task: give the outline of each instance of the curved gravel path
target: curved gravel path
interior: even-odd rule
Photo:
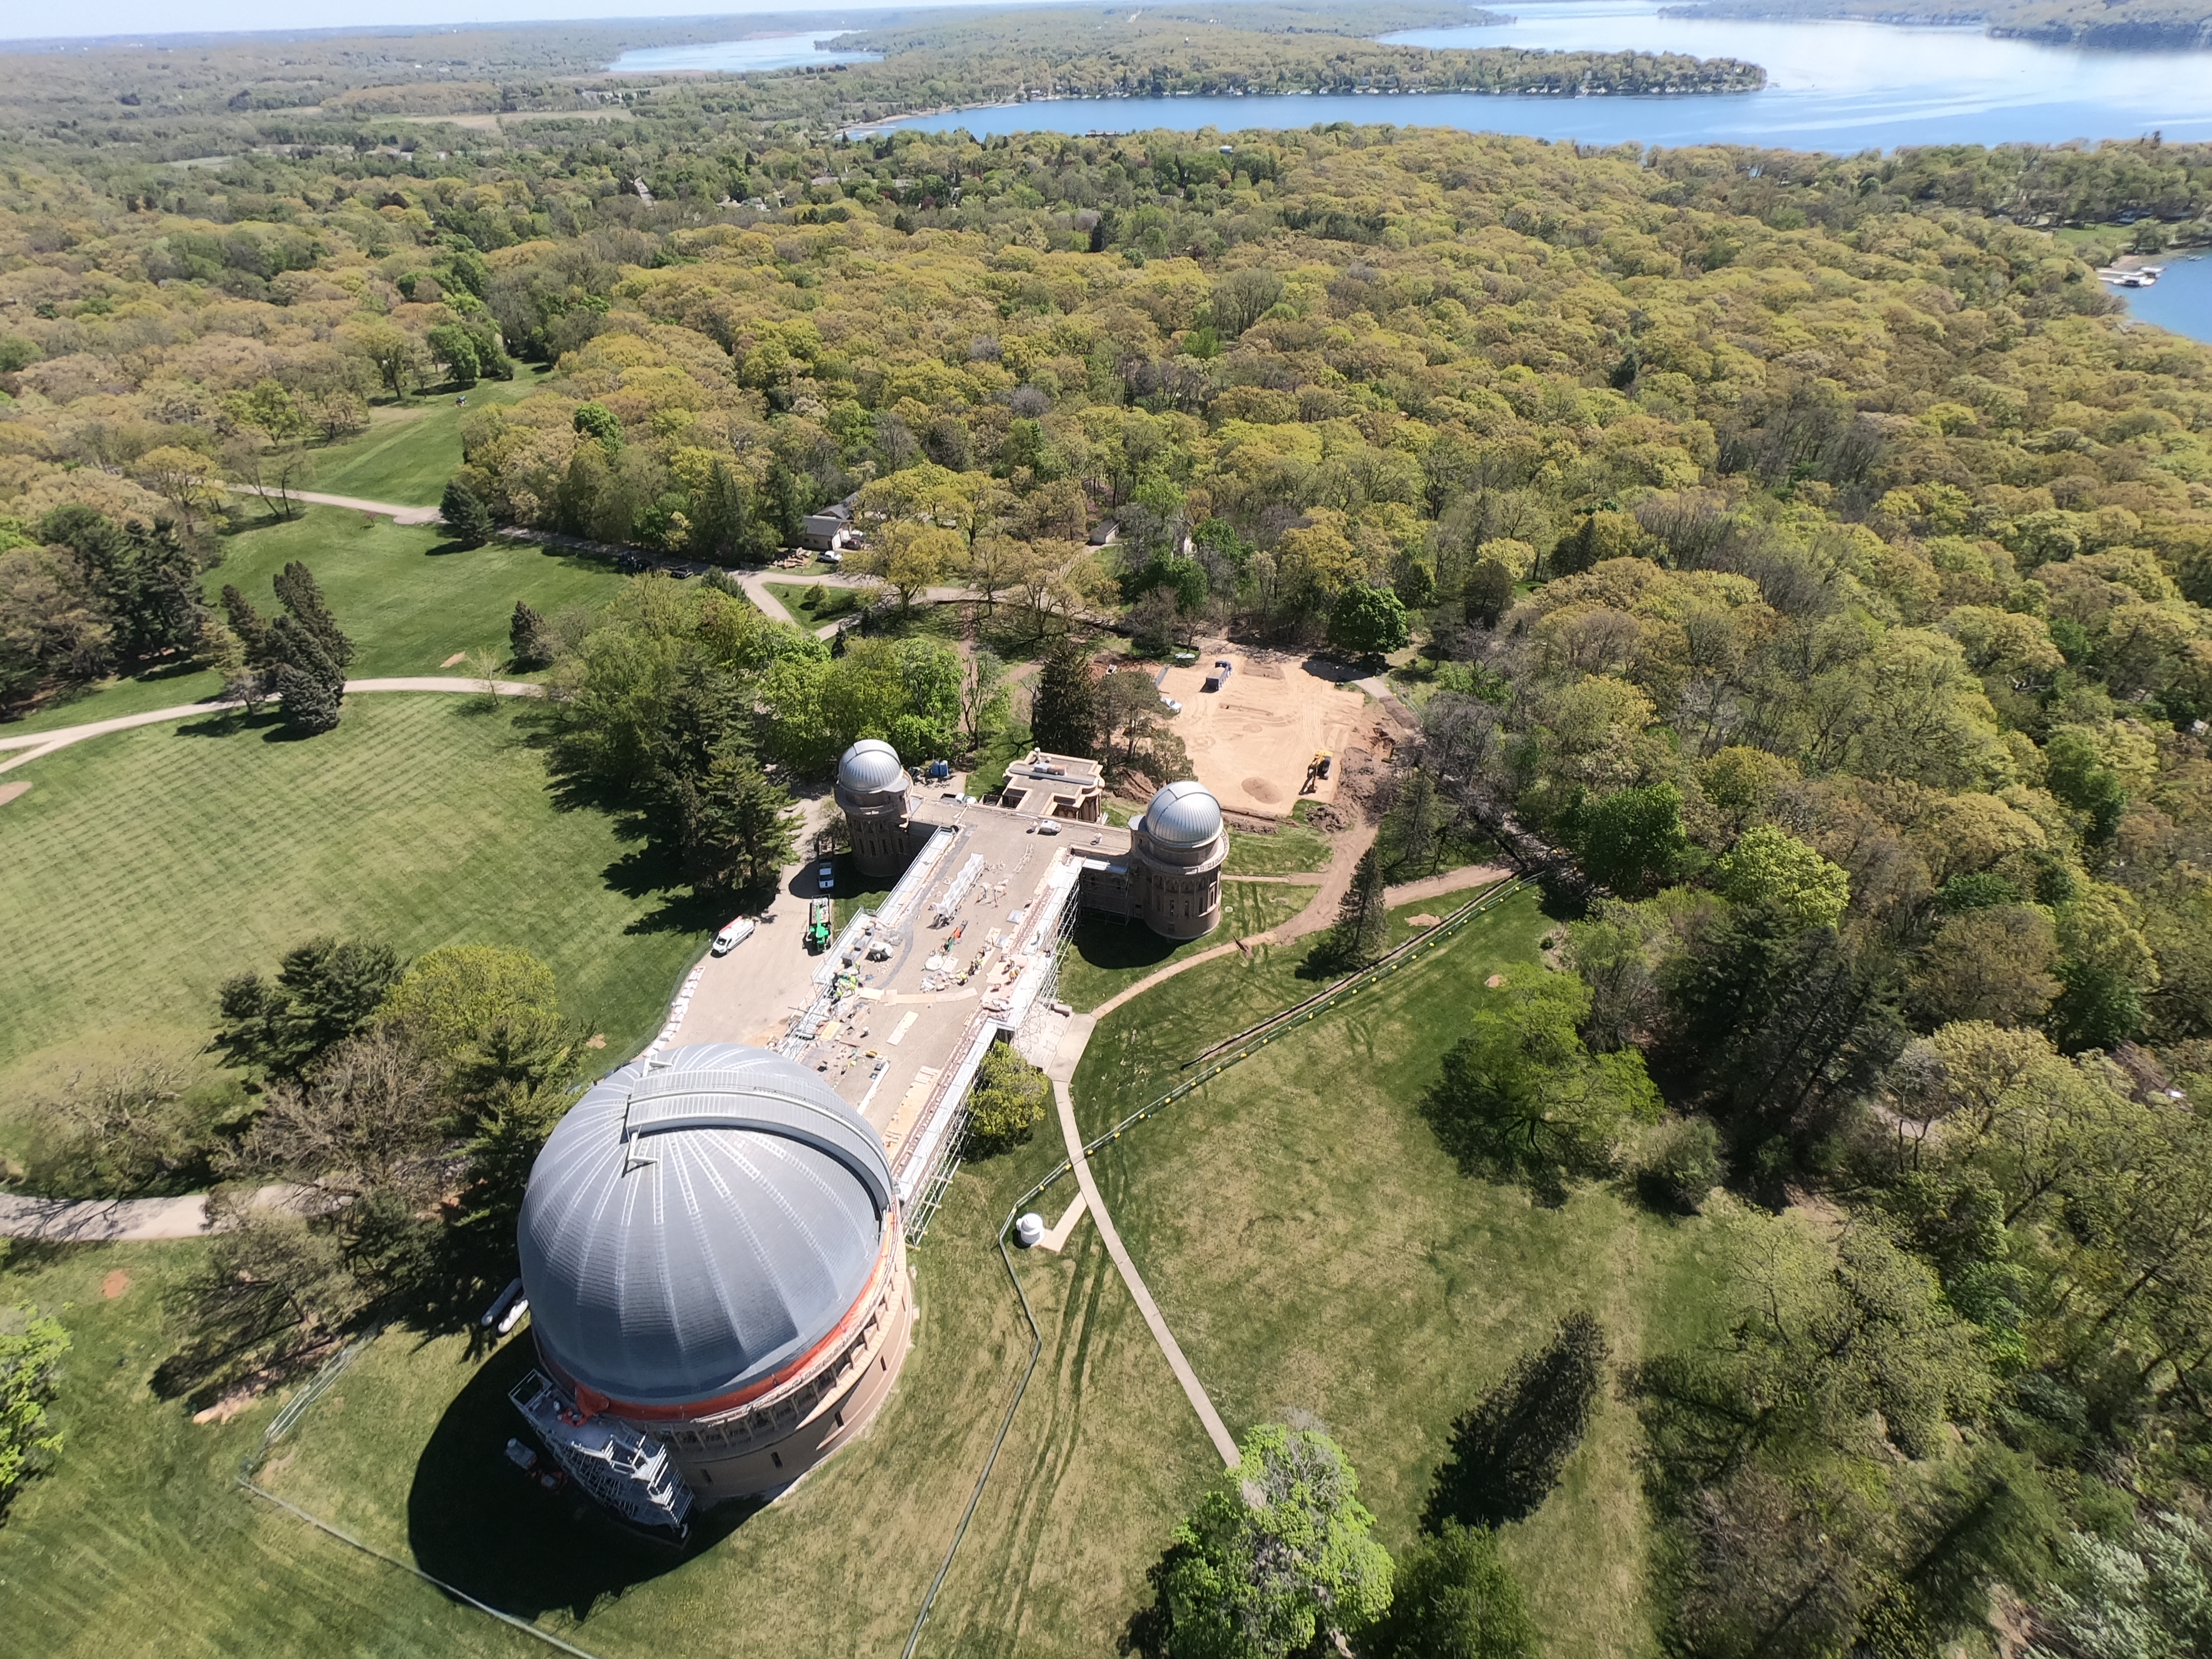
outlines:
[[[1289,941],[1331,927],[1360,856],[1375,838],[1375,829],[1366,828],[1344,838],[1313,900],[1297,915],[1273,928],[1200,951],[1164,967],[1114,995],[1091,1011],[1093,1018],[1102,1019],[1127,1003],[1186,971],[1249,945]],[[1480,864],[1385,889],[1385,902],[1391,908],[1510,878],[1513,872],[1503,866]],[[1252,880],[1287,879],[1254,877],[1224,878]]]
[[[438,507],[407,506],[326,493],[295,490],[285,492],[290,501],[331,507],[392,518],[397,525],[425,525],[442,521]],[[264,493],[249,485],[234,484],[227,486],[233,493],[261,497]]]
[[[0,773],[82,740],[107,733],[237,709],[241,705],[234,701],[217,700],[178,706],[18,737],[0,738],[0,750],[21,750],[0,762]],[[423,676],[359,679],[345,682],[346,694],[402,691],[482,694],[485,681],[461,677]],[[504,696],[536,696],[543,695],[543,687],[527,683],[496,680],[489,683],[495,694]]]

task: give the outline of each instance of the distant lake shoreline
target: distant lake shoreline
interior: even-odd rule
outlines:
[[[1015,131],[1285,128],[1342,120],[1449,126],[1602,144],[1741,144],[1850,153],[1916,145],[2131,140],[2158,132],[2172,140],[2212,140],[2212,53],[2093,51],[1989,36],[1977,28],[1847,21],[1743,21],[1663,16],[1658,0],[1533,0],[1506,26],[1408,31],[1383,37],[1385,42],[1434,48],[1508,46],[1557,51],[1674,52],[1757,63],[1768,72],[1767,88],[1751,93],[1556,96],[1457,92],[1181,95],[1170,97],[1054,98],[905,116],[864,130],[968,128],[981,137]]]

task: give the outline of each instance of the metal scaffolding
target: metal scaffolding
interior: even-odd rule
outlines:
[[[534,1369],[518,1382],[508,1396],[550,1454],[580,1487],[607,1507],[638,1524],[671,1528],[684,1535],[693,1493],[675,1470],[667,1448],[612,1419],[585,1415],[567,1392]]]

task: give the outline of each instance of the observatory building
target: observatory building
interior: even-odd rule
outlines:
[[[847,821],[855,858],[862,872],[871,877],[896,876],[905,866],[914,852],[910,780],[897,754],[888,742],[866,738],[853,744],[839,760],[834,796]]]
[[[1219,801],[1203,784],[1187,779],[1159,788],[1121,845],[1080,852],[1081,872],[1075,896],[1079,906],[1144,923],[1163,937],[1182,941],[1202,937],[1219,924],[1220,872],[1229,847]],[[909,775],[891,744],[872,738],[852,744],[839,762],[835,790],[861,871],[872,878],[900,875],[937,836],[948,833],[969,842],[990,840],[974,805],[954,797],[916,804]],[[1005,819],[1007,831],[1056,834],[1082,827],[1103,830],[1103,786],[1098,764],[1092,761],[1036,750],[1009,768],[1001,790],[981,804],[982,811]],[[1103,833],[1088,838],[1094,846],[1108,839]]]
[[[1168,784],[1127,830],[1108,823],[1097,763],[1036,750],[985,800],[920,790],[890,744],[868,738],[842,757],[834,788],[863,871],[896,880],[882,900],[849,917],[813,972],[810,1002],[789,1016],[774,1049],[682,1037],[704,963],[678,993],[668,1025],[642,1056],[601,1079],[558,1124],[533,1165],[519,1228],[522,1286],[539,1362],[510,1396],[550,1455],[583,1490],[634,1522],[681,1528],[691,1507],[781,1490],[863,1431],[894,1387],[912,1339],[915,1310],[904,1246],[925,1228],[957,1164],[969,1091],[990,1048],[1051,1022],[1061,952],[1081,911],[1101,913],[1183,941],[1217,927],[1227,833],[1216,797],[1194,781]]]
[[[1132,827],[1130,878],[1139,915],[1155,932],[1171,939],[1191,940],[1211,932],[1219,923],[1220,872],[1229,847],[1217,798],[1194,780],[1168,783],[1154,794],[1143,817]]]
[[[680,1526],[690,1506],[781,1489],[862,1431],[892,1389],[909,1345],[914,1308],[893,1176],[881,1134],[817,1076],[772,1050],[716,1043],[688,1047],[625,1065],[598,1083],[556,1127],[532,1170],[518,1231],[523,1281],[541,1367],[514,1391],[514,1401],[572,1477],[609,1506],[643,1523]]]

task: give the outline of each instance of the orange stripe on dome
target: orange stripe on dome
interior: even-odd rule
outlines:
[[[699,1401],[671,1406],[641,1406],[611,1397],[575,1379],[550,1352],[542,1340],[536,1341],[541,1358],[585,1411],[592,1414],[607,1413],[638,1422],[684,1422],[719,1415],[753,1402],[802,1376],[830,1351],[845,1346],[879,1300],[889,1280],[894,1250],[902,1248],[902,1232],[895,1205],[885,1228],[885,1239],[867,1285],[836,1327],[798,1359],[738,1391]]]

